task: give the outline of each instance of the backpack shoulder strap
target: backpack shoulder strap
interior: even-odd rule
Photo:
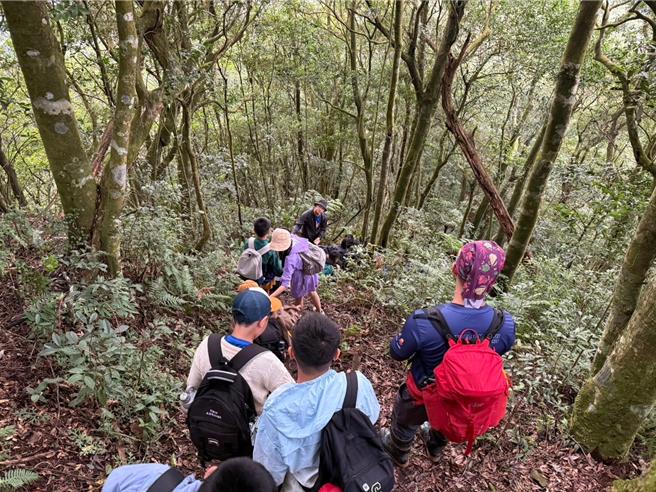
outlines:
[[[243,366],[256,356],[262,353],[267,351],[267,349],[257,344],[253,343],[252,344],[240,350],[229,362],[230,367],[236,371],[239,372]]]
[[[211,367],[214,367],[218,365],[224,357],[221,348],[221,344],[222,336],[213,332],[208,338],[207,347],[208,345],[208,353]]]
[[[426,312],[426,318],[430,321],[432,325],[439,334],[444,338],[446,342],[457,339],[453,335],[449,327],[448,323],[439,308],[436,307],[427,311]]]
[[[171,492],[186,478],[177,468],[171,467],[160,475],[154,483],[148,488],[146,492]]]
[[[255,239],[253,237],[249,237],[248,242],[248,248],[253,249],[255,249],[255,243],[254,245]]]
[[[267,243],[267,244],[258,250],[257,249],[257,253],[261,256],[263,256],[266,254],[270,251],[270,243]]]
[[[357,397],[358,387],[358,380],[356,371],[352,371],[346,374],[346,379],[347,385],[346,392],[342,407],[343,409],[350,408],[356,408]]]
[[[494,308],[494,313],[492,321],[488,333],[485,338],[491,341],[496,335],[504,325],[505,319],[504,312],[498,308]]]

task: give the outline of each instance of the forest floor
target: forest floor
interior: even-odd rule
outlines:
[[[42,358],[36,358],[41,346],[29,338],[29,328],[24,322],[8,326],[24,310],[11,276],[6,277],[0,295],[0,428],[13,425],[16,431],[13,437],[0,442],[0,471],[24,467],[35,471],[42,477],[29,489],[49,491],[99,490],[106,474],[106,466],[128,461],[176,462],[178,467],[198,475],[202,472],[189,439],[181,411],[149,445],[134,446],[133,439],[96,440],[101,434],[98,425],[101,409],[89,405],[71,409],[66,403],[70,395],[66,387],[62,387],[48,405],[31,403],[25,387],[35,387],[42,379],[56,376],[56,367]],[[632,477],[639,473],[640,463],[636,462],[610,466],[595,462],[591,457],[575,450],[571,442],[556,430],[540,430],[544,410],[532,406],[520,395],[511,399],[509,412],[500,429],[495,429],[485,438],[479,440],[471,457],[463,457],[464,445],[448,445],[440,463],[432,464],[417,440],[409,467],[397,471],[397,490],[401,492],[420,491],[606,491],[614,479]],[[359,326],[359,333],[344,333],[348,347],[341,361],[341,368],[357,367],[372,381],[382,406],[380,425],[387,426],[398,385],[404,378],[404,365],[387,357],[389,337],[402,325],[399,316],[372,305],[365,295],[347,287],[340,303],[325,303],[326,312],[343,327]],[[182,381],[186,378],[188,361],[172,353],[168,353]],[[138,435],[138,425],[130,429],[117,430],[116,435],[127,434]],[[161,349],[171,351],[173,346],[164,341]],[[145,321],[136,318],[134,324]]]

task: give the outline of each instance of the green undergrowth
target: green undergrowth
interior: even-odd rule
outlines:
[[[50,231],[30,226],[30,220],[18,217],[0,219],[0,238],[5,246],[1,268],[18,272],[20,290],[32,336],[43,344],[39,357],[53,362],[58,371],[26,389],[31,401],[17,412],[29,417],[38,408],[59,404],[92,408],[99,413],[97,428],[72,430],[68,438],[79,453],[105,454],[117,442],[127,444],[127,461],[140,461],[172,424],[178,411],[176,397],[183,386],[195,347],[211,331],[225,331],[229,326],[230,303],[238,280],[234,271],[241,243],[249,230],[236,225],[219,231],[207,251],[199,254],[185,249],[184,233],[161,210],[144,208],[129,216],[124,243],[124,277],[110,279],[97,255],[67,251],[46,240]],[[570,405],[587,371],[601,333],[616,271],[589,271],[584,261],[567,262],[536,250],[531,261],[520,269],[508,294],[498,292],[490,302],[511,312],[517,323],[517,344],[506,358],[514,389],[510,408],[529,410],[536,420],[534,427],[543,438],[565,432]],[[323,301],[338,310],[358,305],[379,308],[372,311],[394,314],[389,319],[400,319],[413,311],[451,300],[454,283],[450,269],[461,242],[451,234],[435,233],[415,214],[406,213],[391,250],[357,247],[345,269],[323,278],[320,291]],[[529,455],[536,439],[520,428],[506,428],[507,437]],[[653,426],[642,433],[639,443],[651,450],[655,441]],[[349,337],[359,337],[365,320],[354,320],[354,325],[345,328]],[[277,216],[292,218],[296,209],[275,211]],[[389,325],[390,336],[403,326]]]

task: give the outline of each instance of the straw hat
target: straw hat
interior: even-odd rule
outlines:
[[[285,229],[279,228],[275,228],[272,233],[270,244],[270,249],[274,251],[286,251],[291,245],[291,236],[290,232]]]

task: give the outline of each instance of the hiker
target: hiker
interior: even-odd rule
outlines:
[[[198,388],[207,372],[211,369],[210,356],[208,346],[211,340],[216,340],[220,345],[221,353],[229,361],[243,349],[249,346],[266,330],[271,309],[271,301],[266,293],[260,288],[249,288],[237,295],[232,305],[233,325],[231,334],[223,337],[211,336],[204,339],[196,349],[187,381],[187,388]],[[243,366],[239,372],[247,382],[252,393],[256,412],[259,416],[266,399],[270,393],[283,384],[293,382],[293,378],[278,358],[271,352],[267,350],[257,355]]]
[[[306,313],[296,325],[292,338],[290,357],[296,360],[298,368],[297,384],[285,384],[269,397],[258,423],[258,430],[255,441],[253,458],[265,466],[278,486],[284,484],[282,491],[303,490],[299,487],[313,487],[319,472],[319,451],[322,431],[337,411],[341,409],[347,390],[347,378],[345,373],[339,373],[331,369],[331,363],[340,357],[340,332],[338,326],[326,316],[318,313]],[[365,376],[357,371],[357,394],[355,407],[364,413],[373,425],[378,419],[380,407],[372,386]]]
[[[254,492],[276,492],[277,489],[270,474],[262,465],[248,458],[231,458],[216,466],[211,466],[206,470],[203,480],[197,479],[193,474],[186,477],[178,470],[163,464],[141,464],[125,465],[113,470],[106,480],[101,492]]]
[[[271,248],[275,251],[282,251],[285,255],[283,274],[280,280],[280,286],[271,294],[272,298],[278,297],[288,289],[296,305],[302,306],[304,297],[309,296],[312,304],[317,312],[323,313],[320,298],[317,291],[319,283],[319,274],[325,266],[325,253],[315,245],[314,250],[323,254],[323,263],[316,273],[310,275],[304,272],[305,264],[303,255],[311,252],[313,248],[306,238],[292,235],[286,229],[274,229],[272,235]]]
[[[328,205],[326,200],[320,199],[314,203],[313,207],[302,213],[296,222],[293,232],[297,236],[306,238],[309,241],[318,245],[323,239],[325,235],[327,224],[327,218],[326,213]]]
[[[401,332],[390,341],[390,353],[393,359],[401,361],[411,360],[411,366],[406,382],[401,385],[393,409],[390,429],[381,430],[382,441],[388,452],[398,466],[407,465],[412,444],[418,430],[431,460],[438,461],[441,453],[448,441],[443,434],[434,429],[434,418],[428,425],[429,417],[423,396],[436,388],[434,371],[442,362],[450,345],[441,330],[448,329],[447,336],[457,338],[466,329],[475,331],[482,340],[488,334],[494,335],[490,342],[492,349],[501,355],[510,350],[515,341],[515,322],[510,314],[498,312],[485,304],[486,296],[495,283],[505,261],[505,252],[493,241],[474,241],[462,247],[452,268],[456,284],[452,302],[436,306],[434,313],[444,321],[440,324],[430,319],[426,311],[417,310],[408,318]],[[505,411],[504,400],[502,416]],[[496,334],[489,331],[498,330]]]
[[[255,220],[253,228],[255,237],[251,237],[245,241],[238,266],[238,274],[245,280],[249,279],[257,281],[258,285],[269,291],[274,284],[276,278],[283,274],[283,265],[277,251],[272,250],[268,239],[271,231],[271,222],[266,218],[262,217]]]
[[[287,358],[293,328],[301,316],[301,310],[299,306],[284,306],[278,297],[270,298],[271,304],[271,314],[268,321],[267,327],[263,333],[253,341],[266,348],[275,354],[281,362],[285,362]],[[237,289],[238,293],[250,288],[258,288],[256,281],[248,280],[239,285]]]

